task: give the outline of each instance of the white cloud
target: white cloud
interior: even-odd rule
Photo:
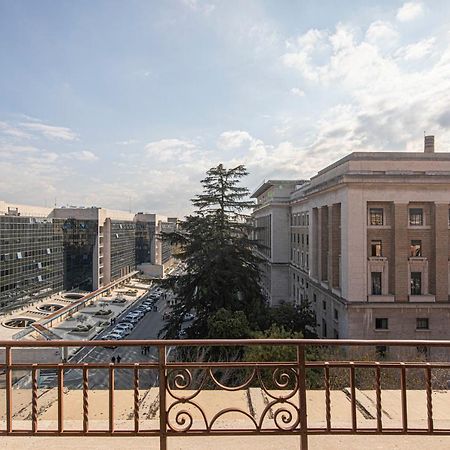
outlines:
[[[148,143],[145,147],[146,152],[149,157],[156,158],[160,161],[170,161],[174,160],[189,161],[193,159],[197,152],[196,146],[193,142],[179,139],[163,139],[161,140]]]
[[[406,22],[414,20],[423,14],[424,10],[422,3],[418,2],[406,2],[398,9],[396,17],[400,22]]]
[[[301,97],[305,96],[305,92],[302,89],[295,87],[290,90],[290,91],[293,95]]]
[[[436,41],[433,37],[401,47],[396,43],[390,51],[384,51],[380,43],[380,37],[390,35],[389,28],[371,25],[373,31],[362,34],[346,25],[339,23],[334,31],[320,30],[311,30],[298,38],[291,39],[287,52],[282,57],[285,66],[294,69],[304,78],[314,83],[316,90],[322,89],[323,94],[329,91],[337,101],[321,112],[315,126],[315,137],[307,148],[310,153],[322,153],[329,162],[351,151],[422,149],[421,136],[424,129],[431,130],[440,137],[441,142],[450,142],[450,35],[444,42],[445,46],[437,59],[433,49]],[[412,66],[406,62],[419,59],[423,60],[420,65]]]
[[[8,124],[10,123],[0,121],[0,135],[5,135],[10,136],[15,138],[26,139],[30,138],[31,136],[27,133],[15,126]]]
[[[81,161],[89,162],[90,161],[95,161],[99,159],[97,155],[96,155],[92,152],[88,150],[84,150],[76,152],[71,152],[67,155],[71,158]]]
[[[241,147],[244,143],[249,141],[252,139],[249,133],[245,131],[236,130],[232,131],[227,131],[222,133],[219,137],[217,142],[217,146],[221,149],[227,150]]]
[[[42,123],[34,122],[28,122],[19,124],[25,129],[36,132],[42,135],[47,138],[54,140],[71,141],[77,140],[78,138],[77,134],[69,128],[50,125]]]
[[[398,39],[399,35],[397,31],[390,22],[378,20],[372,23],[371,23],[366,33],[366,37],[367,41],[373,44],[383,47],[389,47],[393,46]]]
[[[399,48],[397,52],[396,51],[396,56],[402,58],[407,61],[412,60],[417,60],[422,58],[431,54],[435,45],[436,37],[431,37],[409,45]]]

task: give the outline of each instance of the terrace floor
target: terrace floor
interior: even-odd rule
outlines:
[[[82,438],[76,437],[1,437],[2,449],[13,450],[46,450],[50,449],[65,450],[95,449],[102,450],[117,450],[130,449],[155,450],[159,449],[159,442],[157,438],[140,437],[86,437]],[[450,448],[450,437],[428,436],[314,436],[309,438],[309,450],[358,450],[362,449],[379,450],[398,450],[402,449],[415,450],[446,450]],[[274,437],[238,437],[190,437],[168,438],[168,450],[250,450],[299,450],[299,437],[278,436]]]

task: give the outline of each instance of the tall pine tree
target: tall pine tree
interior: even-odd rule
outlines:
[[[197,209],[193,214],[186,217],[176,232],[166,234],[163,238],[178,246],[179,250],[177,257],[181,259],[184,269],[184,274],[170,277],[162,283],[172,290],[178,300],[163,331],[164,337],[175,337],[180,330],[184,314],[194,310],[196,317],[187,330],[189,338],[216,338],[211,322],[218,311],[224,309],[233,313],[240,311],[244,314],[251,328],[256,329],[265,307],[265,302],[259,286],[259,258],[255,255],[254,250],[257,244],[249,237],[253,228],[246,212],[254,205],[248,200],[249,192],[247,188],[240,186],[240,181],[248,173],[243,165],[228,170],[221,164],[208,170],[206,178],[202,180],[203,192],[191,201]]]

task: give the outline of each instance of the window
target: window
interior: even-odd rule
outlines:
[[[325,320],[326,319],[322,319],[322,335],[325,339],[327,336],[327,324]]]
[[[423,224],[423,210],[420,208],[413,208],[409,209],[409,224],[413,226],[422,226]]]
[[[428,330],[429,328],[429,319],[427,318],[416,318],[416,329],[419,330]]]
[[[326,311],[327,307],[325,300],[324,302],[323,300],[323,310]]]
[[[427,359],[429,355],[429,350],[427,346],[417,346],[417,352],[418,356],[422,358]]]
[[[421,284],[422,273],[420,272],[411,272],[411,295],[421,295],[422,293],[422,288],[421,290],[422,282]]]
[[[382,273],[380,272],[372,272],[371,275],[371,291],[372,295],[382,295]]]
[[[375,350],[378,357],[378,358],[383,359],[386,357],[387,351],[387,347],[385,346],[376,346],[376,350]]]
[[[22,259],[22,252],[17,252],[17,259]]]
[[[377,225],[375,226],[383,225],[383,209],[381,208],[370,208],[369,213],[370,225]]]
[[[421,240],[413,240],[411,241],[410,252],[410,256],[413,257],[421,257],[422,255]]]
[[[339,317],[339,314],[337,309],[335,307],[334,310],[334,320],[338,321]]]
[[[315,293],[313,295],[313,301],[316,302],[317,301],[317,297]]]
[[[386,318],[375,318],[375,329],[380,330],[387,330],[388,328],[388,319]]]
[[[382,255],[382,241],[380,240],[375,240],[371,241],[371,256],[376,257],[381,257]]]
[[[339,335],[338,330],[334,329],[334,339],[339,339]]]

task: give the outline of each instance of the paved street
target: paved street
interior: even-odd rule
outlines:
[[[153,360],[157,360],[157,349],[151,348],[149,353],[144,355],[141,348],[132,347],[118,348],[95,347],[83,349],[71,358],[71,362],[80,362],[109,363],[112,357],[121,356],[121,362],[141,362]],[[138,322],[130,334],[125,339],[132,340],[157,339],[160,331],[164,324],[162,316],[166,310],[166,301],[162,294],[156,303],[157,311],[150,311]],[[108,388],[109,382],[108,369],[91,369],[89,373],[89,389]],[[133,369],[115,369],[115,389],[128,389],[133,388]],[[80,389],[82,385],[82,370],[71,370],[65,371],[65,386],[72,389]],[[142,370],[139,374],[141,388],[147,388],[155,384],[157,377],[157,370]],[[49,373],[39,382],[42,387],[57,386],[56,373]],[[144,297],[135,303],[128,311],[124,312],[123,316],[138,306],[147,297]],[[110,326],[95,338],[99,339],[110,331],[114,326]],[[153,288],[150,293],[154,292]]]

